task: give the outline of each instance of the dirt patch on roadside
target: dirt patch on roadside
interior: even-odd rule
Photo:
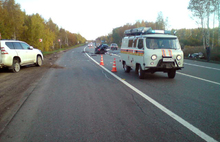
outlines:
[[[63,52],[59,52],[59,53],[50,54],[45,56],[43,65],[41,67],[37,67],[33,65],[27,66],[21,68],[20,72],[16,73],[13,73],[5,69],[0,69],[0,133],[2,132],[4,128],[9,122],[14,115],[27,97],[29,96],[23,94],[40,79],[41,79],[45,72],[46,72],[51,68],[59,69],[64,68],[55,64],[56,60],[61,56]]]

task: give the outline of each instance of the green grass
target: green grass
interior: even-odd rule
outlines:
[[[71,49],[79,47],[85,45],[83,44],[78,44],[80,45],[70,46],[72,47],[67,47],[55,50],[51,51],[43,51],[43,55],[46,55],[56,53],[62,51]]]

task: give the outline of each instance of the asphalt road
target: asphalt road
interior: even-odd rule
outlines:
[[[99,64],[101,56],[93,54],[94,49],[86,48],[84,53],[84,47],[80,47],[64,53],[62,57],[56,63],[61,68],[51,68],[44,76],[36,86],[34,90],[4,131],[0,138],[0,142],[24,142],[37,141],[46,142],[51,141],[55,142],[92,141],[127,141],[141,141],[148,142],[155,141],[159,142],[184,141],[220,141],[220,65],[210,63],[185,60],[185,68],[177,73],[175,79],[168,79],[167,74],[163,73],[147,74],[145,80],[140,80],[135,72],[125,73],[120,62],[120,54],[103,55],[104,61],[104,68],[96,64],[95,61]],[[116,58],[117,73],[111,74],[114,58]]]

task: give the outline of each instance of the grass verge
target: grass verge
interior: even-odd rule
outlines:
[[[78,44],[80,45],[70,46],[72,47],[67,47],[55,50],[51,51],[44,51],[42,52],[44,56],[45,55],[56,53],[62,51],[71,49],[79,47],[84,45],[86,44]]]

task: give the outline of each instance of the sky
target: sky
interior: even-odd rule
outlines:
[[[107,35],[112,32],[113,29],[124,25],[128,23],[133,25],[137,21],[141,21],[156,22],[157,17],[160,10],[163,14],[164,18],[168,17],[168,20],[170,29],[193,28],[197,28],[198,26],[192,18],[191,13],[187,8],[190,0],[15,0],[16,3],[20,4],[21,10],[26,12],[26,14],[30,15],[38,13],[46,20],[50,18],[54,21],[53,22],[59,26],[59,28],[63,28],[68,31],[72,33],[79,33],[88,40],[94,40],[98,37]]]

